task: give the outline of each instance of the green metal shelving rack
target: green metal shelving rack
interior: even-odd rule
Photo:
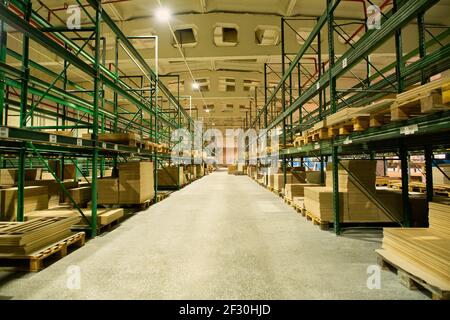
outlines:
[[[447,150],[450,146],[450,111],[426,115],[404,121],[393,122],[378,128],[371,128],[363,132],[354,132],[347,136],[316,142],[300,147],[287,147],[287,143],[294,135],[312,127],[316,123],[343,108],[363,106],[391,94],[400,92],[417,83],[426,83],[430,77],[450,68],[450,28],[442,27],[440,34],[431,34],[426,28],[424,17],[429,9],[440,1],[436,0],[394,0],[390,11],[382,14],[380,29],[368,30],[343,54],[339,58],[335,57],[334,45],[336,33],[345,40],[347,35],[337,22],[334,13],[341,0],[325,0],[326,9],[294,58],[287,59],[284,42],[284,33],[292,20],[297,18],[281,18],[281,45],[282,69],[281,80],[274,91],[269,89],[267,77],[267,64],[264,73],[264,104],[251,121],[251,128],[258,129],[264,128],[270,130],[281,127],[282,133],[280,154],[285,182],[288,163],[296,156],[303,163],[304,158],[311,157],[322,163],[320,170],[324,171],[324,159],[331,158],[334,163],[338,163],[341,157],[355,156],[375,159],[377,154],[392,153],[398,154],[402,164],[402,172],[408,172],[408,152],[424,151],[426,160],[428,201],[432,201],[432,184],[431,167],[433,150]],[[336,82],[343,74],[362,61],[367,64],[367,76],[355,86],[342,92],[336,89]],[[370,61],[370,54],[383,44],[392,39],[395,41],[396,60],[379,71]],[[406,54],[402,52],[401,29],[416,18],[418,29],[418,48]],[[344,226],[339,219],[338,165],[333,165],[333,194],[334,232],[339,235]],[[409,226],[412,220],[408,209],[408,174],[402,174],[402,195],[405,212],[401,225]],[[318,57],[317,75],[312,75],[304,68],[302,59],[311,52]],[[326,32],[328,40],[328,69],[322,61],[323,48],[320,39],[322,31]],[[320,100],[316,109],[308,113],[303,106],[317,96]],[[276,99],[281,99],[282,111],[273,117],[270,111]],[[293,79],[297,78],[298,94],[295,98],[292,86]],[[405,60],[418,55],[418,60],[405,66]],[[292,116],[297,111],[299,115],[298,123],[293,123]],[[415,134],[411,137],[405,129],[415,127]],[[426,33],[432,38],[426,42]],[[427,52],[434,45],[434,50]],[[312,45],[316,39],[317,45]]]
[[[106,159],[110,159],[115,171],[119,162],[133,158],[154,160],[155,198],[156,202],[158,162],[162,166],[171,162],[169,155],[136,147],[99,142],[97,134],[107,132],[134,132],[157,143],[165,143],[171,148],[171,131],[183,127],[192,128],[193,120],[179,103],[179,97],[175,97],[162,82],[131,42],[102,8],[99,0],[87,0],[88,6],[79,6],[90,21],[79,30],[72,30],[60,25],[52,25],[33,9],[30,0],[1,0],[0,5],[0,134],[1,165],[4,165],[3,156],[18,157],[18,202],[17,221],[24,221],[24,176],[27,160],[39,159],[43,167],[53,174],[57,181],[64,176],[53,172],[44,159],[58,157],[63,164],[67,159],[77,165],[78,159],[85,159],[87,167],[92,169],[92,215],[89,222],[91,235],[95,237],[97,230],[97,173],[103,176]],[[37,43],[63,60],[63,69],[61,73],[54,72],[30,58],[30,41]],[[119,45],[140,68],[142,75],[124,75],[119,68]],[[106,41],[102,36],[102,28],[108,28],[115,36],[115,57],[112,71],[105,65]],[[16,52],[7,47],[6,25],[22,33],[22,52]],[[52,134],[40,130],[45,129],[58,130],[69,130],[88,129],[92,136],[91,140]],[[67,71],[72,66],[92,80],[92,87],[81,86],[70,78]],[[20,117],[20,128],[15,128],[6,125],[9,110],[19,111]],[[51,126],[32,125],[35,114],[55,119],[57,125]],[[137,110],[133,113],[119,104],[120,96]],[[16,68],[6,63],[8,59],[19,61],[22,68]],[[46,82],[38,76],[41,72],[54,80]],[[113,99],[108,99],[105,92],[112,93]],[[162,99],[169,105],[164,109]],[[83,211],[74,204],[84,218]],[[83,36],[69,37],[75,33]],[[82,46],[76,41],[83,41]]]

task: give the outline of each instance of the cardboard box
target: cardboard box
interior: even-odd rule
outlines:
[[[76,177],[76,166],[72,163],[67,163],[67,160],[64,164],[64,180],[69,179],[75,179]],[[59,177],[60,173],[60,161],[58,160],[49,160],[48,163],[49,167],[53,170],[55,174]]]
[[[24,188],[24,213],[31,212],[31,211],[47,209],[48,207],[48,191],[47,187],[39,186],[30,186]],[[16,217],[18,200],[18,190],[17,186],[12,188],[0,189],[0,220],[5,221],[14,221]]]
[[[119,163],[119,204],[140,204],[154,197],[154,177],[153,162],[147,161],[143,161],[139,162],[135,162]]]
[[[16,185],[18,180],[18,169],[0,169],[0,185]],[[25,181],[33,181],[39,178],[43,170],[39,169],[25,169]]]
[[[97,179],[97,204],[119,204],[119,178],[107,178],[103,179]]]
[[[82,186],[84,187],[80,187],[67,190],[70,194],[72,198],[78,206],[83,206],[87,204],[92,198],[92,190],[90,186]],[[74,205],[73,204],[67,196],[66,201],[66,202],[70,204],[70,205]]]
[[[296,197],[304,197],[304,188],[307,187],[318,187],[322,186],[318,184],[298,183],[290,183],[285,185],[285,194],[289,199],[293,199]]]
[[[184,175],[184,172],[183,167],[179,167],[180,172],[178,174],[178,167],[173,166],[171,167],[159,168],[158,171],[158,187],[176,187],[178,182],[179,181],[180,181],[180,185],[184,185],[186,182]],[[178,175],[178,180],[177,178]]]
[[[24,186],[44,186],[48,189],[47,195],[48,193],[48,208],[51,208],[59,205],[59,204],[64,202],[66,197],[59,183],[55,180],[51,179],[52,180],[46,180],[26,181]],[[67,180],[62,182],[62,183],[66,189],[78,188],[78,182],[71,180]]]

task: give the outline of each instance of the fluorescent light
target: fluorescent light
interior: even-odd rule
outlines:
[[[204,110],[209,113],[211,111],[208,109]]]
[[[199,90],[200,86],[197,82],[193,82],[192,85],[192,89],[195,90]]]
[[[155,12],[156,19],[160,21],[161,22],[167,22],[170,20],[171,16],[172,15],[170,10],[168,8],[164,7],[159,7]]]

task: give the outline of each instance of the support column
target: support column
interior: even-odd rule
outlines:
[[[424,13],[420,13],[418,17],[418,27],[419,47],[419,55],[421,59],[425,57],[426,53],[426,45],[425,32],[425,28]],[[426,77],[422,69],[421,74],[421,84],[425,84],[429,82],[429,78]]]
[[[333,169],[332,167],[333,193],[333,205],[334,227],[334,231],[337,236],[341,233],[340,222],[340,201],[339,190],[338,167],[339,167],[338,152],[337,147],[333,147],[332,154],[332,161]]]
[[[402,76],[403,64],[403,59],[402,54],[403,56],[402,45],[402,38],[401,29],[399,29],[395,31],[395,37],[396,59],[396,78],[398,87],[397,88],[397,92],[399,93],[403,92],[404,88],[404,81]],[[400,0],[393,0],[393,13],[397,12],[399,8],[398,4]]]
[[[411,214],[409,204],[409,172],[408,157],[408,153],[403,141],[400,146],[399,155],[400,153],[401,169],[402,193],[403,215],[404,215],[403,224],[404,227],[411,227]]]
[[[92,137],[94,144],[92,159],[92,180],[91,184],[92,192],[92,201],[91,224],[91,236],[95,238],[97,230],[97,177],[98,165],[99,149],[98,142],[99,124],[98,126],[99,118],[99,106],[101,102],[100,66],[100,49],[101,15],[101,5],[98,1],[95,10],[95,42],[94,46],[95,50],[95,58],[93,67],[95,71],[94,84],[94,92],[93,115],[93,124]]]
[[[22,66],[23,78],[21,82],[20,105],[20,128],[26,127],[27,119],[26,120],[27,113],[28,85],[30,73],[29,62],[29,37],[23,34],[22,47]],[[24,195],[25,173],[26,144],[24,142],[19,152],[18,181],[18,193],[17,212],[16,221],[24,221]],[[32,7],[30,0],[24,0],[24,6],[25,10],[24,15],[24,21],[30,22]]]
[[[7,39],[6,24],[2,21],[0,19],[0,62],[5,64],[6,60],[7,44]],[[4,122],[3,121],[4,114],[3,114],[5,98],[5,79],[4,72],[0,72],[0,126],[2,126]],[[3,4],[6,5],[6,0],[2,0]]]
[[[427,201],[429,202],[433,201],[433,180],[432,169],[433,153],[433,149],[431,145],[427,145],[426,147],[425,145],[425,164],[426,184],[426,189]]]
[[[281,21],[281,45],[282,57],[281,61],[282,71],[282,78],[285,73],[285,20],[282,16]],[[285,94],[286,88],[285,81],[283,81],[281,88],[282,92],[281,97],[282,109],[283,113],[286,109],[286,92]],[[283,179],[283,188],[285,187],[287,174],[286,170],[287,164],[287,160],[286,155],[283,154],[282,157]],[[286,119],[284,116],[282,123],[282,149],[286,149]]]

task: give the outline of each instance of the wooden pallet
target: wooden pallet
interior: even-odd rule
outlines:
[[[417,87],[397,95],[397,98],[391,106],[391,121],[405,120],[415,116],[436,112],[450,110],[450,105],[448,101],[446,102],[447,89],[450,83],[450,79],[443,78]]]
[[[78,232],[41,250],[29,255],[19,256],[0,256],[0,267],[5,267],[9,269],[11,268],[17,271],[37,272],[49,265],[49,264],[66,256],[70,250],[84,246],[85,242],[85,232]]]
[[[422,279],[404,270],[395,263],[383,256],[378,252],[377,261],[379,265],[382,269],[395,271],[397,273],[400,283],[409,289],[413,290],[417,289],[422,288],[430,292],[433,300],[450,300],[450,291],[444,291],[437,287],[431,285]]]
[[[293,202],[292,199],[286,196],[284,196],[284,199],[285,203],[286,203],[291,206],[293,206]]]
[[[304,210],[306,212],[304,212],[307,219],[312,221],[314,225],[318,225],[321,230],[327,230],[331,228],[332,223],[328,221],[323,221],[319,218],[309,212],[310,211]]]

